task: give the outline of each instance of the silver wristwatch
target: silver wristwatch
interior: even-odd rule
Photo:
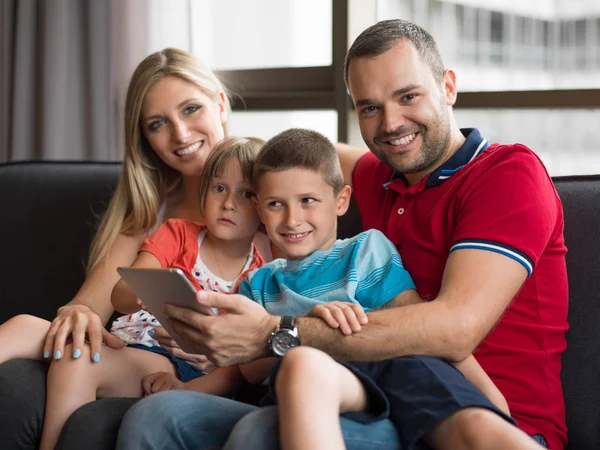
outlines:
[[[295,318],[290,316],[282,316],[280,323],[272,332],[268,341],[269,349],[274,356],[281,357],[289,350],[300,345],[300,340],[295,322]]]

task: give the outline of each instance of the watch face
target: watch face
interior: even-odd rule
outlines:
[[[273,336],[272,343],[272,348],[273,352],[277,355],[282,356],[289,350],[299,345],[299,341],[298,337],[294,335],[287,331],[279,331]]]

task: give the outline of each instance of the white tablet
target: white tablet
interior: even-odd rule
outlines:
[[[196,289],[180,269],[166,268],[131,268],[121,267],[116,270],[133,290],[146,307],[158,320],[165,328],[169,334],[173,335],[167,324],[166,317],[162,311],[162,304],[168,303],[192,309],[205,315],[215,315],[219,313],[218,309],[205,307],[198,304],[196,300]],[[182,349],[188,352],[193,351],[188,346],[187,350],[184,342],[180,342],[174,337]]]

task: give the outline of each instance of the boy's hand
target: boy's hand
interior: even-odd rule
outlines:
[[[172,390],[180,390],[184,389],[184,383],[179,380],[175,375],[167,372],[156,372],[143,377],[142,382],[142,387],[145,395],[149,395],[158,392]]]
[[[336,301],[320,304],[315,306],[308,312],[308,316],[320,318],[333,328],[339,328],[344,335],[350,335],[354,332],[361,332],[362,326],[368,323],[368,318],[361,305]]]

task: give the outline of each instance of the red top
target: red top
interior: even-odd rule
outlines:
[[[146,251],[154,255],[159,260],[161,267],[180,268],[198,291],[202,288],[193,274],[192,270],[196,263],[199,251],[198,242],[199,233],[207,227],[203,225],[182,219],[170,219],[158,228],[143,244],[140,251]],[[237,292],[239,285],[248,272],[262,266],[265,262],[257,248],[253,245],[253,259],[248,269],[239,276],[232,292]]]
[[[353,186],[365,230],[373,228],[380,230],[397,246],[406,268],[413,277],[419,294],[426,299],[435,299],[439,293],[444,269],[449,253],[462,248],[472,248],[501,253],[519,262],[527,269],[529,276],[498,324],[475,351],[475,357],[507,399],[512,414],[524,431],[530,434],[543,433],[551,449],[562,449],[567,442],[563,394],[560,377],[561,355],[566,348],[568,293],[563,232],[564,224],[562,205],[550,177],[538,157],[524,145],[489,145],[476,129],[462,130],[467,139],[461,148],[442,166],[412,187],[408,187],[402,175],[395,175],[390,167],[381,162],[369,152],[357,162],[353,172]]]

